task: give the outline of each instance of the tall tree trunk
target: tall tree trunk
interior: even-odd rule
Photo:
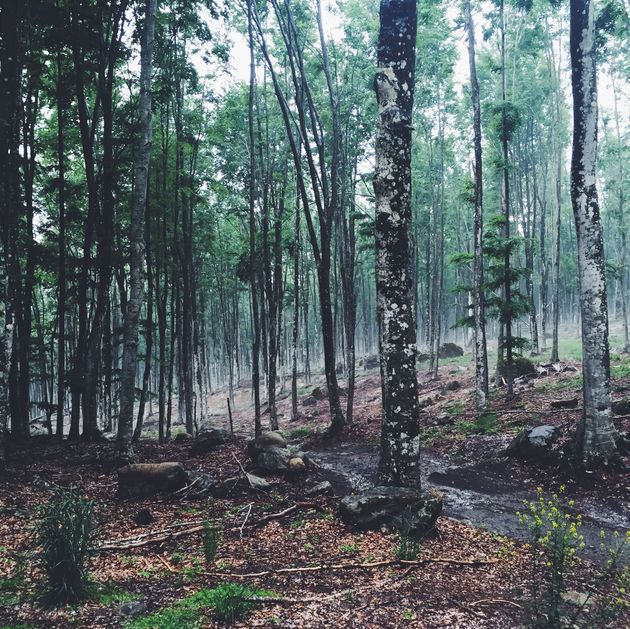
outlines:
[[[252,16],[251,0],[248,0],[248,37],[250,52],[250,77],[248,97],[248,128],[249,150],[249,247],[250,281],[252,312],[252,332],[253,336],[252,349],[252,383],[254,402],[254,425],[255,435],[258,436],[261,432],[260,385],[260,327],[256,267],[257,269],[256,250],[255,183],[254,104],[255,92],[255,63]]]
[[[138,324],[143,295],[143,270],[145,254],[145,209],[147,194],[149,164],[152,140],[151,112],[152,98],[152,67],[156,6],[158,0],[146,0],[144,26],[141,45],[140,94],[138,109],[139,117],[138,144],[136,153],[135,180],[132,202],[130,283],[130,292],[124,324],[124,342],[123,361],[121,373],[120,412],[117,439],[117,458],[120,463],[127,463],[133,460],[132,438],[133,434],[133,418],[138,341]]]
[[[58,244],[58,295],[57,316],[58,320],[57,385],[56,435],[58,439],[63,439],[64,427],[65,377],[65,346],[66,338],[65,327],[66,305],[66,233],[65,196],[65,150],[64,127],[65,103],[64,97],[61,48],[59,48],[56,55],[57,71],[56,99],[57,109],[57,124],[58,188],[59,227]]]
[[[619,456],[616,445],[617,434],[611,415],[609,335],[603,236],[596,184],[597,124],[597,99],[594,14],[593,0],[571,0],[570,7],[571,24],[570,30],[573,106],[573,143],[571,167],[571,196],[577,234],[583,355],[583,414],[578,433],[579,451],[582,465],[588,470],[612,463]]]
[[[465,0],[465,7],[471,89],[471,97],[473,112],[474,154],[474,179],[475,189],[474,212],[474,250],[473,273],[473,304],[474,326],[475,360],[475,396],[477,408],[481,409],[485,407],[488,394],[488,369],[486,335],[483,246],[483,195],[481,113],[478,82],[476,69],[474,27],[472,16],[470,0]]]
[[[378,475],[380,484],[400,486],[419,486],[419,452],[420,448],[418,390],[416,367],[416,328],[413,307],[413,292],[409,235],[411,227],[411,131],[415,70],[415,45],[417,25],[417,0],[381,0],[378,48],[378,67],[374,83],[378,105],[374,188],[376,199],[376,273],[377,305],[380,333],[380,347],[383,408],[380,461]]]

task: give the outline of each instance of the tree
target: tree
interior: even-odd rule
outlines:
[[[618,456],[616,443],[617,433],[611,416],[610,363],[608,309],[603,236],[596,182],[597,130],[597,96],[594,6],[592,0],[570,0],[570,41],[573,105],[573,142],[571,166],[571,197],[577,234],[580,300],[582,318],[583,396],[583,413],[578,432],[579,454],[582,466],[588,470],[612,463]]]
[[[483,188],[482,163],[481,111],[476,67],[474,25],[472,16],[470,0],[465,0],[465,12],[471,87],[471,99],[473,111],[474,155],[474,245],[473,278],[473,303],[475,354],[475,389],[477,408],[484,408],[488,393],[488,370],[485,319],[484,271],[483,252]]]
[[[135,183],[132,200],[130,282],[130,292],[124,324],[124,347],[121,377],[121,398],[117,440],[117,457],[120,463],[127,463],[133,460],[132,444],[136,369],[138,346],[138,325],[144,290],[144,281],[143,276],[145,253],[145,210],[147,195],[149,164],[152,141],[152,68],[156,5],[157,0],[146,0],[143,33],[141,43],[140,94],[138,107],[139,121],[135,170]]]
[[[415,74],[415,45],[417,26],[417,0],[381,0],[378,48],[378,64],[374,84],[378,105],[376,144],[376,165],[373,185],[376,199],[376,219],[375,223],[377,308],[380,336],[379,341],[383,406],[379,482],[386,485],[411,486],[419,483],[419,423],[418,388],[416,368],[416,332],[411,265],[410,235],[411,217],[411,166],[412,116]]]

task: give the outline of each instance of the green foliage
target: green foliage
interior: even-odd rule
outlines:
[[[506,101],[503,103],[496,104],[491,107],[491,125],[494,131],[501,141],[506,140],[510,142],[521,123],[522,119],[522,115],[519,107],[514,102]]]
[[[112,584],[95,584],[90,589],[90,598],[99,603],[106,606],[130,601],[134,600],[134,596],[129,592],[121,589]]]
[[[478,434],[495,434],[497,431],[497,417],[495,413],[485,413],[478,416],[472,421],[458,421],[455,425],[455,430],[459,432]]]
[[[606,535],[602,531],[602,550],[608,554],[608,560],[604,569],[594,575],[597,582],[596,593],[602,586],[610,588],[610,592],[599,601],[593,600],[593,590],[576,600],[567,597],[567,578],[580,554],[585,548],[584,538],[580,532],[583,516],[570,514],[559,501],[566,488],[562,485],[559,491],[548,498],[544,497],[542,488],[538,488],[538,500],[524,503],[527,508],[525,513],[516,512],[519,520],[527,529],[530,550],[529,619],[531,626],[542,629],[560,629],[564,627],[596,627],[603,626],[625,609],[630,608],[630,602],[627,595],[630,584],[630,568],[624,564],[625,551],[630,541],[630,531],[620,541],[617,533],[612,544],[606,544]],[[566,505],[573,508],[574,502],[569,500]]]
[[[396,559],[406,561],[412,561],[416,560],[421,546],[422,539],[412,531],[412,526],[414,519],[414,511],[413,507],[409,507],[392,520],[398,531],[399,539],[394,552]]]
[[[90,549],[95,537],[94,512],[94,501],[85,499],[71,490],[59,490],[41,510],[41,517],[37,525],[37,537],[42,550],[42,566],[48,581],[48,589],[44,597],[45,601],[49,606],[76,601],[90,597],[90,589],[88,585],[88,568]]]
[[[204,520],[203,525],[202,539],[204,556],[207,563],[212,563],[215,559],[218,547],[220,537],[219,533],[214,524],[207,520]]]
[[[262,590],[255,590],[235,583],[225,583],[213,589],[203,589],[179,601],[173,605],[146,617],[132,620],[126,624],[126,629],[195,629],[202,626],[202,622],[205,610],[212,609],[218,621],[231,624],[236,620],[243,617],[259,603],[259,599],[274,596],[273,592]]]

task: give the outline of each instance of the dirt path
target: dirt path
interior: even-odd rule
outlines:
[[[450,518],[517,539],[524,539],[524,531],[516,516],[516,512],[523,509],[523,501],[536,499],[536,492],[506,478],[507,463],[502,461],[455,468],[449,457],[426,448],[422,453],[423,485],[440,489],[445,495],[444,514]],[[337,494],[343,495],[352,491],[359,491],[373,485],[378,462],[378,450],[365,444],[343,443],[327,449],[309,451],[309,455],[326,473]],[[609,504],[576,497],[574,511],[583,515],[582,533],[585,539],[587,556],[592,559],[604,560],[600,547],[600,531],[604,530],[608,534],[618,531],[622,533],[630,527],[630,512],[627,505]]]

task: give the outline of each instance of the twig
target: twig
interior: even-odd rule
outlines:
[[[241,539],[243,536],[243,530],[248,520],[251,513],[252,507],[254,503],[249,503],[249,505],[247,505],[247,511],[242,523],[239,528],[239,533]]]
[[[249,484],[251,488],[255,488],[249,477],[243,466],[234,453],[232,453],[232,455]]]
[[[267,576],[275,574],[311,572],[319,572],[329,570],[358,569],[370,569],[388,566],[403,567],[418,567],[431,563],[438,563],[467,566],[475,567],[485,565],[498,563],[498,560],[483,560],[479,559],[471,560],[458,560],[457,559],[439,558],[427,558],[415,561],[401,560],[396,559],[365,563],[323,564],[324,565],[273,569],[252,573],[224,573],[220,572],[216,573],[206,572],[204,576],[239,578],[250,578]]]
[[[170,564],[160,555],[158,555],[158,560],[166,567],[169,572],[173,573],[177,573],[177,570]]]
[[[246,600],[254,602],[289,604],[296,604],[314,602],[320,602],[345,596],[356,592],[356,588],[351,588],[323,596],[317,596],[296,598],[275,596],[271,597],[259,596],[248,597]],[[366,587],[362,588],[362,590],[369,589]],[[373,587],[371,584],[369,587]]]
[[[474,606],[484,604],[491,604],[500,603],[507,604],[519,609],[523,609],[522,606],[512,601],[504,599],[481,599],[470,604],[470,606]]]
[[[199,520],[194,521],[177,525],[156,531],[148,532],[141,535],[104,544],[94,549],[96,551],[126,550],[141,547],[155,543],[160,543],[181,537],[193,534],[203,530],[203,521]],[[313,503],[305,502],[299,502],[280,512],[269,514],[250,524],[250,528],[255,528],[263,525],[270,521],[279,519],[301,508],[306,509],[314,509],[318,511],[323,511],[322,507]],[[186,525],[190,525],[189,529],[178,531],[172,531],[176,526],[180,527]],[[240,526],[236,526],[227,530],[233,532],[242,530]]]

